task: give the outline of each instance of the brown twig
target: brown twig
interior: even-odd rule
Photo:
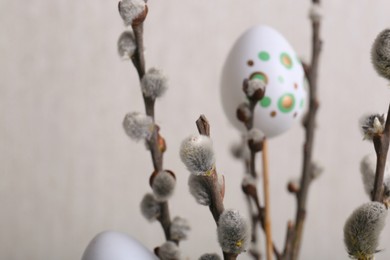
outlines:
[[[161,213],[159,218],[158,219],[158,220],[161,224],[162,228],[163,228],[166,239],[174,242],[179,245],[179,241],[174,239],[171,239],[170,230],[171,222],[170,218],[170,214],[169,210],[168,203],[167,201],[160,203],[161,207]]]
[[[218,182],[218,175],[215,166],[210,176],[206,176],[202,177],[206,180],[207,190],[209,191],[210,201],[209,209],[212,214],[217,226],[218,226],[219,217],[224,211],[223,199]],[[202,135],[210,136],[210,127],[207,118],[202,114],[196,122],[197,128],[198,128],[198,132]],[[224,260],[234,260],[237,258],[237,254],[228,253],[223,251]],[[224,187],[221,188],[224,189]]]
[[[139,78],[140,82],[145,74],[144,44],[143,46],[143,22],[133,24],[132,28],[134,33],[136,44],[137,47],[133,56],[132,57],[132,61],[138,73]],[[150,140],[147,141],[147,145],[150,151],[153,165],[155,171],[159,172],[163,170],[163,152],[159,146],[159,128],[160,127],[156,126]],[[165,236],[166,240],[172,241],[179,245],[179,241],[172,239],[170,234],[170,230],[171,222],[168,202],[160,202],[161,209],[161,213],[158,219],[164,231]],[[152,118],[155,123],[155,99],[143,95],[144,102],[146,114]]]
[[[257,248],[258,237],[257,236],[257,224],[260,224],[259,215],[259,211],[255,212],[255,209],[250,195],[245,193],[245,191],[244,191],[247,202],[249,214],[250,217],[251,215],[251,241],[253,248]],[[246,173],[244,174],[253,175],[250,173],[255,172],[255,164],[250,162],[255,161],[251,159],[249,160],[245,160],[245,165]],[[250,252],[249,252],[255,260],[260,260],[261,258],[261,251],[259,250],[250,250]],[[256,154],[255,153],[251,151],[251,156]],[[243,140],[245,143],[245,139],[243,136]],[[256,175],[251,177],[256,178]]]
[[[372,201],[383,202],[383,196],[384,198],[383,190],[384,192],[383,186],[383,182],[384,174],[389,146],[390,138],[390,103],[389,105],[386,122],[384,131],[381,135],[376,135],[373,137],[373,141],[376,153],[377,159],[376,172],[373,192],[372,197]]]
[[[273,247],[271,227],[271,221],[269,207],[270,209],[269,191],[268,168],[268,163],[267,152],[266,150],[262,152],[263,170],[263,185],[264,189],[265,207],[260,211],[265,213],[261,219],[261,224],[264,230],[266,238],[266,260],[272,260],[272,252]],[[248,132],[253,129],[254,119],[254,111],[257,104],[264,96],[264,90],[258,90],[257,94],[251,94],[254,96],[250,96],[246,93],[249,82],[246,78],[243,83],[243,90],[247,97],[249,101],[249,107],[250,115],[247,119],[246,117],[239,118],[245,125]],[[257,177],[255,166],[255,159],[256,153],[263,149],[265,144],[266,145],[265,138],[259,146],[263,148],[261,149],[255,149],[255,146],[250,143],[251,142],[249,139],[248,145],[250,152],[250,156],[249,165],[250,173],[253,178]],[[238,118],[240,114],[240,108],[238,108],[237,114]],[[256,191],[257,194],[257,188]]]
[[[261,225],[260,225],[262,228],[264,232],[265,230],[265,220],[264,218],[265,214],[263,206],[262,208],[260,202],[258,195],[257,188],[253,185],[246,185],[248,186],[244,186],[243,189],[244,193],[250,197],[253,201],[257,209],[258,213],[257,218]],[[274,243],[272,243],[272,249],[276,258],[276,259],[280,260],[282,256]]]
[[[132,58],[133,63],[138,73],[139,78],[140,82],[145,74],[144,46],[143,48],[143,23],[132,26],[137,46],[136,50]],[[148,142],[148,146],[150,150],[152,158],[153,165],[156,172],[163,170],[163,157],[161,152],[158,146],[158,127],[156,127],[154,132],[152,136]],[[154,122],[155,118],[155,99],[143,95],[144,102],[146,114],[151,117]]]
[[[207,189],[210,193],[210,203],[209,208],[217,225],[218,225],[218,221],[220,216],[224,210],[223,199],[220,192],[220,188],[218,186],[218,177],[215,167],[210,175],[211,176],[203,176],[204,180],[206,180],[205,184],[207,187]],[[202,114],[196,122],[197,128],[198,128],[198,132],[202,135],[210,136],[210,127],[207,118]]]
[[[255,165],[256,161],[255,163],[256,152],[251,149],[250,148],[250,152],[249,169],[250,169],[249,172],[251,176],[255,179],[257,179],[256,164]]]
[[[248,207],[249,215],[251,218],[251,242],[254,247],[257,247],[257,243],[258,239],[257,234],[257,225],[259,222],[259,217],[258,219],[259,214],[254,211],[254,209],[253,205],[251,201],[251,197],[249,195],[245,194],[246,199]],[[249,252],[255,260],[259,260],[261,259],[261,255],[260,250],[258,250],[250,249]]]
[[[286,238],[285,242],[286,246],[284,249],[283,256],[289,256],[291,254],[292,250],[292,243],[289,242],[290,240],[291,242],[294,236],[294,226],[292,222],[293,221],[289,221],[287,225]]]
[[[300,184],[300,188],[297,194],[297,208],[293,235],[289,237],[291,238],[286,244],[286,248],[292,247],[291,256],[284,256],[288,259],[296,260],[298,257],[302,239],[303,228],[306,215],[306,208],[309,186],[312,180],[310,172],[312,161],[312,153],[314,140],[315,120],[318,107],[317,90],[318,66],[322,43],[320,37],[320,26],[321,24],[319,20],[312,20],[312,56],[308,74],[308,79],[310,91],[309,92],[309,108],[305,124],[305,142],[303,148],[303,166]],[[312,4],[320,4],[320,0],[312,0]],[[292,242],[292,246],[288,244]]]

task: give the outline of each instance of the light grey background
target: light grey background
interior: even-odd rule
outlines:
[[[163,233],[158,223],[149,224],[139,213],[139,203],[143,195],[150,191],[148,179],[152,169],[149,156],[142,143],[136,144],[127,138],[121,126],[124,115],[130,111],[144,111],[136,73],[131,64],[120,60],[116,52],[116,40],[124,28],[117,12],[117,1],[49,1],[45,0],[19,1],[1,0],[0,8],[0,258],[6,260],[51,260],[80,259],[84,249],[93,236],[103,230],[118,230],[133,235],[151,249],[163,242]],[[165,167],[176,172],[178,182],[176,195],[171,201],[171,214],[188,218],[192,225],[190,240],[182,243],[181,247],[185,255],[195,259],[205,252],[219,252],[215,232],[215,225],[207,208],[197,205],[187,190],[187,172],[179,159],[178,152],[181,140],[196,130],[194,122],[201,113],[205,113],[211,122],[219,172],[225,174],[227,184],[225,202],[226,208],[237,208],[246,215],[246,206],[240,188],[243,166],[229,156],[230,143],[238,139],[238,134],[225,119],[219,99],[219,77],[224,60],[232,44],[243,31],[254,24],[268,24],[280,31],[303,57],[310,58],[310,27],[307,17],[310,0],[243,1],[211,0],[184,1],[174,0],[150,1],[145,33],[147,67],[156,66],[162,68],[170,78],[170,89],[157,105],[157,120],[168,144],[168,150],[165,156]],[[372,144],[363,141],[358,128],[358,119],[367,112],[386,112],[390,94],[387,82],[376,75],[370,63],[370,47],[376,35],[390,24],[390,2],[385,0],[368,1],[361,0],[349,1],[329,0],[322,3],[325,15],[322,33],[325,47],[321,56],[318,125],[313,156],[327,168],[322,177],[311,186],[302,255],[301,259],[347,259],[343,244],[343,224],[354,208],[367,201],[360,178],[359,163],[363,155],[373,151]],[[287,181],[300,173],[303,132],[301,126],[295,126],[290,132],[269,142],[274,237],[279,249],[283,246],[286,222],[294,216],[295,200],[285,190]],[[390,259],[390,223],[382,234],[380,259]]]

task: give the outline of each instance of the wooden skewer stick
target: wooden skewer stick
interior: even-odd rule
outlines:
[[[266,240],[266,252],[267,260],[272,260],[273,252],[272,232],[271,227],[270,206],[270,200],[269,181],[268,160],[267,141],[265,138],[263,141],[262,155],[263,177],[264,202],[264,208],[265,206],[264,212]]]

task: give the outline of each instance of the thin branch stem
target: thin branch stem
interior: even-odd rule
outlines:
[[[140,82],[145,74],[144,44],[143,46],[143,24],[142,22],[132,26],[134,34],[137,48],[132,58],[132,61],[138,73],[139,78]],[[159,127],[156,126],[153,133],[151,137],[147,142],[148,147],[150,151],[153,165],[154,171],[159,172],[163,170],[163,151],[160,149],[158,140],[159,136]],[[161,210],[161,215],[158,219],[164,231],[165,236],[166,240],[172,241],[179,245],[179,241],[171,239],[170,230],[171,222],[168,202],[160,202]],[[146,114],[152,118],[155,123],[155,99],[143,95],[144,102]]]
[[[256,152],[251,149],[250,154],[250,160],[249,164],[250,168],[249,167],[250,171],[249,172],[253,178],[257,179],[256,167],[255,160]]]
[[[145,74],[145,61],[144,57],[143,36],[143,23],[132,26],[137,46],[136,50],[132,58],[133,63],[138,73],[139,78],[140,82]],[[158,172],[163,169],[163,155],[158,146],[158,128],[156,126],[152,136],[148,142],[148,146],[150,150],[153,164],[154,170]],[[145,107],[146,114],[149,116],[155,121],[155,99],[147,97],[143,94],[143,98]]]
[[[258,212],[258,217],[257,215],[258,220],[260,223],[263,230],[264,232],[265,230],[265,212],[263,207],[261,207],[260,201],[258,195],[257,189],[256,187],[252,185],[249,185],[244,188],[244,193],[251,197],[253,201],[254,202]],[[282,256],[274,243],[272,243],[272,246],[274,254],[276,258],[276,259],[280,260]]]
[[[258,205],[260,222],[263,229],[265,233],[266,239],[266,260],[272,260],[273,258],[272,250],[273,248],[271,224],[270,211],[269,212],[270,204],[269,188],[268,167],[268,157],[266,149],[264,151],[264,146],[266,146],[265,137],[262,142],[263,150],[262,158],[263,164],[263,186],[265,201],[265,208],[261,208],[257,193],[257,189],[258,188],[254,187],[256,194],[253,198],[258,201],[254,201]],[[249,108],[251,115],[244,123],[248,132],[253,129],[254,119],[254,111],[257,103],[260,101],[248,96],[249,102]],[[249,166],[251,176],[257,179],[257,175],[255,167],[255,156],[258,151],[248,143],[248,146],[250,150],[250,157]],[[248,82],[246,79],[244,82],[244,94],[245,92],[245,86]],[[278,256],[278,252],[274,249],[275,255]]]
[[[261,258],[261,252],[260,250],[254,250],[255,248],[257,249],[258,245],[257,246],[258,241],[257,230],[257,224],[260,224],[259,216],[259,212],[257,211],[256,213],[254,205],[251,201],[252,200],[250,195],[244,192],[248,207],[249,215],[251,218],[251,240],[252,246],[254,249],[249,251],[251,252],[250,253],[255,260],[260,260]],[[245,160],[245,166],[246,172],[245,174],[251,175],[252,169],[255,171],[254,166],[254,162],[251,166],[252,159],[248,160]],[[243,137],[243,141],[245,142],[245,137]],[[255,176],[251,176],[255,178],[257,177]]]
[[[210,176],[204,176],[203,178],[206,180],[207,190],[210,191],[210,203],[209,208],[217,225],[218,225],[219,218],[221,214],[222,214],[224,210],[223,199],[221,195],[218,183],[218,175],[215,169],[213,171]]]
[[[170,230],[171,222],[170,218],[170,214],[169,210],[168,203],[167,201],[160,203],[161,209],[161,214],[158,220],[160,223],[163,229],[166,239],[176,243],[177,244],[179,244],[179,241],[174,239],[171,239]]]
[[[292,222],[293,221],[289,221],[287,225],[286,238],[286,243],[285,241],[286,247],[284,249],[283,256],[289,256],[291,254],[292,250],[292,243],[288,242],[291,241],[292,241],[294,234],[294,226]]]
[[[258,214],[259,213],[256,214],[254,210],[253,205],[251,201],[251,197],[247,194],[245,194],[245,196],[247,203],[248,207],[249,215],[251,219],[251,241],[252,245],[254,248],[257,247],[257,240],[258,242],[257,233],[257,224],[259,223]],[[257,251],[249,250],[249,252],[255,260],[260,260],[260,251]]]
[[[145,62],[144,55],[143,34],[143,22],[132,27],[136,42],[136,46],[137,46],[136,50],[133,56],[132,55],[132,60],[136,69],[138,73],[139,78],[142,79],[145,73]]]
[[[210,201],[209,209],[212,214],[216,224],[218,227],[218,222],[221,214],[223,213],[224,209],[222,193],[221,192],[218,181],[218,175],[215,166],[210,176],[204,176],[205,182],[207,186],[207,190],[209,191]],[[198,128],[198,132],[202,135],[210,136],[210,127],[207,118],[202,114],[196,122],[197,128]],[[238,254],[228,253],[223,251],[224,260],[234,260],[237,258]],[[224,187],[221,188],[224,189]]]
[[[303,166],[300,184],[300,188],[297,195],[297,208],[294,229],[294,235],[292,236],[292,254],[291,259],[295,260],[298,259],[302,238],[304,223],[306,215],[306,208],[309,186],[312,180],[310,172],[312,161],[312,153],[314,140],[315,120],[318,107],[317,90],[317,80],[319,59],[322,43],[320,37],[320,21],[312,20],[312,55],[311,62],[308,73],[309,89],[310,87],[309,96],[309,109],[305,124],[305,141],[303,149]],[[312,0],[313,4],[320,4],[320,0]],[[291,246],[287,243],[286,247]],[[287,241],[291,244],[291,241]]]
[[[383,202],[383,182],[386,163],[389,146],[390,138],[390,104],[389,104],[387,120],[386,120],[384,132],[380,135],[374,136],[373,141],[377,157],[376,173],[375,178],[373,194],[372,199],[374,201]]]

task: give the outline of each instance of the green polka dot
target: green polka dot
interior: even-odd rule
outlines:
[[[281,53],[280,57],[280,61],[285,68],[290,69],[293,67],[293,61],[289,54],[285,53],[287,52],[282,52],[284,53]]]
[[[300,108],[303,108],[304,104],[304,100],[303,98],[300,102]]]
[[[268,52],[263,51],[259,53],[258,56],[260,60],[264,61],[268,61],[270,58],[270,56]]]
[[[265,108],[269,107],[271,103],[271,99],[267,96],[264,96],[260,101],[260,103],[259,101],[261,107]]]
[[[283,76],[278,76],[278,80],[280,83],[284,83],[284,79]]]
[[[295,105],[295,98],[293,94],[289,93],[288,93],[281,96],[278,101],[278,107],[280,111],[284,113],[288,113],[292,111],[294,109]]]

